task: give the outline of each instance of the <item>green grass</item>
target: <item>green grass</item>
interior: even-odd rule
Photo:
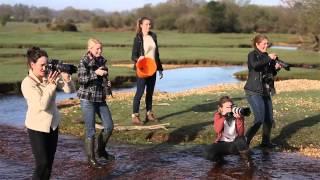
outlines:
[[[213,142],[215,138],[215,134],[213,130],[213,114],[216,110],[217,104],[217,100],[223,95],[230,95],[238,106],[248,106],[247,101],[242,91],[236,90],[222,92],[210,93],[203,95],[192,95],[185,97],[177,97],[173,99],[154,101],[154,110],[162,123],[170,123],[169,131],[161,130],[124,131],[118,132],[114,132],[112,139],[117,141],[136,144],[154,143],[155,144],[167,142],[178,144],[208,144]],[[273,97],[274,107],[274,116],[276,123],[272,131],[272,139],[280,145],[281,149],[295,150],[301,146],[306,147],[311,145],[320,148],[320,141],[318,141],[320,130],[320,117],[319,113],[320,101],[320,95],[318,91],[308,91],[306,92],[284,92]],[[113,119],[115,124],[124,125],[131,125],[130,117],[132,106],[132,98],[127,100],[110,102],[108,103],[111,110]],[[66,110],[73,113],[64,114],[61,126],[62,132],[76,135],[83,136],[83,124],[76,124],[71,120],[81,119],[81,115],[79,105]],[[253,139],[252,146],[258,145],[261,141],[261,132],[258,132],[256,137]],[[246,118],[246,129],[253,123],[253,115]],[[141,108],[141,115],[145,113],[143,105]],[[145,139],[152,134],[153,135],[150,141]],[[167,106],[160,105],[167,102]]]
[[[131,63],[131,51],[134,34],[133,31],[116,32],[112,31],[101,32],[93,31],[88,24],[79,24],[79,32],[59,32],[49,31],[44,24],[38,24],[10,22],[5,26],[0,28],[0,82],[15,82],[21,80],[26,71],[25,66],[26,62],[25,55],[28,48],[36,45],[44,48],[48,53],[50,58],[60,59],[67,63],[78,64],[80,59],[86,51],[86,45],[88,38],[93,37],[100,39],[104,45],[104,56],[109,60],[108,64],[124,63]],[[160,48],[160,57],[163,63],[176,64],[190,64],[207,65],[218,64],[222,65],[227,64],[246,64],[247,59],[247,55],[251,48],[239,48],[241,45],[245,47],[250,46],[251,39],[255,34],[236,34],[232,33],[228,34],[224,33],[218,34],[202,34],[178,33],[174,31],[157,31]],[[320,65],[320,54],[315,52],[298,50],[296,51],[272,49],[270,51],[278,54],[281,59],[289,63],[298,64],[309,64]],[[291,34],[268,34],[272,42],[276,44],[280,42],[290,44],[297,43],[299,39],[298,36]],[[307,72],[302,72],[293,76],[295,78],[301,78],[300,74],[305,78],[314,79],[309,70],[304,70]],[[118,70],[115,67],[114,73],[120,75],[120,73],[128,74],[132,75],[133,72],[129,69],[124,69]]]

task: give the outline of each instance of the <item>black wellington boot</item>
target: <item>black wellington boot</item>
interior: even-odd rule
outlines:
[[[106,159],[107,160],[114,160],[115,158],[114,156],[110,154],[105,150],[106,146],[107,143],[111,135],[111,133],[106,133],[102,130],[99,135],[97,140],[98,142],[97,141],[98,146],[97,151],[97,155],[99,158],[102,157]]]
[[[260,146],[263,148],[271,148],[269,149],[276,147],[276,144],[272,143],[271,143],[270,139],[271,133],[272,124],[267,124],[266,122],[263,126],[263,128],[262,141]]]
[[[247,130],[245,137],[246,135],[246,142],[249,148],[250,144],[250,143],[253,138],[259,129],[262,123],[258,122],[256,123],[248,129],[248,132]]]
[[[102,165],[95,159],[95,155],[94,151],[95,147],[95,139],[93,138],[86,138],[85,143],[85,147],[88,159],[88,162],[91,167],[98,168],[98,169],[102,168]]]

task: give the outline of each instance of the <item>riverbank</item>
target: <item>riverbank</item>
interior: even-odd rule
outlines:
[[[223,95],[229,95],[234,98],[235,102],[239,106],[248,106],[248,105],[243,93],[243,87],[244,83],[237,83],[212,86],[178,93],[161,93],[157,92],[154,96],[154,110],[161,123],[171,123],[168,130],[121,131],[115,131],[112,137],[112,139],[118,142],[134,144],[157,144],[161,143],[178,144],[211,144],[215,138],[212,127],[212,118],[217,106],[217,100]],[[274,107],[274,114],[276,122],[272,136],[273,141],[279,145],[276,151],[291,152],[300,152],[305,155],[309,155],[313,157],[320,157],[320,143],[318,140],[319,133],[320,111],[320,81],[314,80],[288,80],[276,82],[277,95],[273,97]],[[78,101],[77,99],[60,102],[59,106],[65,106],[61,110],[63,117],[61,128],[62,133],[70,134],[82,137],[84,131]],[[118,92],[114,94],[114,98],[109,98],[108,103],[112,113],[115,124],[122,125],[131,125],[130,117],[134,92]],[[252,142],[252,147],[257,146],[262,138],[259,132]],[[246,128],[252,124],[253,116],[249,116],[246,121]],[[144,107],[142,102],[141,114],[144,115]],[[156,123],[151,123],[147,125],[152,125]]]

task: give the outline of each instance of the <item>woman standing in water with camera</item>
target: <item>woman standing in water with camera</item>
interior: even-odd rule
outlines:
[[[61,88],[64,92],[69,93],[74,92],[74,86],[69,74],[62,72],[53,71],[47,72],[46,68],[48,61],[48,55],[45,51],[37,47],[33,47],[27,51],[27,62],[29,69],[28,76],[25,77],[21,85],[21,90],[23,95],[26,100],[28,106],[25,123],[28,133],[36,165],[32,179],[39,179],[44,180],[50,178],[53,163],[57,145],[58,137],[58,127],[60,119],[59,112],[55,102],[56,96],[56,89]]]
[[[87,52],[80,61],[78,68],[78,80],[80,87],[77,94],[80,100],[80,105],[82,112],[86,130],[85,147],[89,162],[90,166],[97,168],[102,168],[101,164],[96,160],[95,155],[95,115],[97,114],[101,120],[104,127],[99,134],[97,140],[97,156],[102,157],[107,160],[112,160],[116,158],[105,150],[105,149],[114,127],[113,122],[109,108],[106,102],[107,89],[111,87],[111,83],[108,79],[108,70],[106,64],[107,60],[102,56],[102,44],[99,40],[95,39],[89,39]]]
[[[151,27],[151,19],[147,17],[143,17],[138,19],[136,29],[136,35],[134,41],[132,52],[132,61],[134,61],[136,68],[136,63],[137,63],[146,57],[152,58],[155,62],[161,79],[163,76],[162,70],[163,72],[162,64],[160,60],[158,47],[157,38],[156,34],[150,31]],[[145,96],[146,110],[147,110],[146,115],[145,122],[151,121],[155,121],[157,120],[152,109],[153,94],[156,81],[156,71],[152,76],[144,78],[137,77],[137,87],[133,102],[133,106],[132,121],[133,124],[142,125],[143,123],[140,118],[139,110],[140,108],[140,101],[146,88],[146,98]]]
[[[275,146],[270,140],[272,124],[273,124],[273,108],[271,96],[275,93],[274,84],[274,76],[276,76],[277,72],[282,66],[276,62],[277,55],[273,53],[268,53],[267,50],[269,44],[267,36],[259,34],[255,36],[253,40],[253,44],[254,50],[248,54],[248,68],[249,72],[247,81],[244,87],[245,92],[249,103],[254,114],[254,124],[250,127],[246,133],[247,142],[248,146],[262,124],[263,126],[263,131],[262,138],[261,147],[271,148]]]

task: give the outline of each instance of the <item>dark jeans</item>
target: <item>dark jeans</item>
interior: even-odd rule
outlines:
[[[221,159],[224,155],[237,154],[238,154],[242,151],[244,151],[248,150],[248,147],[246,142],[245,137],[241,136],[243,137],[238,137],[232,142],[228,142],[220,141],[211,145],[210,146],[207,150],[206,154],[206,158],[210,160],[217,160]]]
[[[259,129],[262,124],[263,126],[262,144],[266,144],[270,143],[270,138],[271,130],[273,122],[273,110],[271,97],[269,96],[250,95],[246,97],[250,105],[254,115],[254,124],[250,127],[246,133],[247,141],[249,145],[251,143],[250,142],[255,135]]]
[[[28,129],[28,132],[31,145],[33,154],[35,158],[35,162],[36,166],[33,175],[32,179],[37,180],[45,180],[50,178],[53,163],[57,145],[58,137],[58,127],[57,129],[53,131],[54,130],[50,129],[50,133],[41,132]]]
[[[87,138],[91,138],[95,136],[95,115],[97,114],[98,116],[101,120],[104,127],[104,132],[111,135],[114,126],[110,111],[106,103],[107,102],[93,102],[86,100],[80,99],[80,104],[86,128],[86,136]]]
[[[136,93],[134,97],[133,104],[133,113],[139,113],[140,101],[142,97],[145,90],[146,88],[146,99],[145,97],[146,109],[147,111],[151,111],[152,109],[152,101],[154,90],[156,79],[156,72],[153,76],[146,78],[141,78],[137,77],[137,86]]]

